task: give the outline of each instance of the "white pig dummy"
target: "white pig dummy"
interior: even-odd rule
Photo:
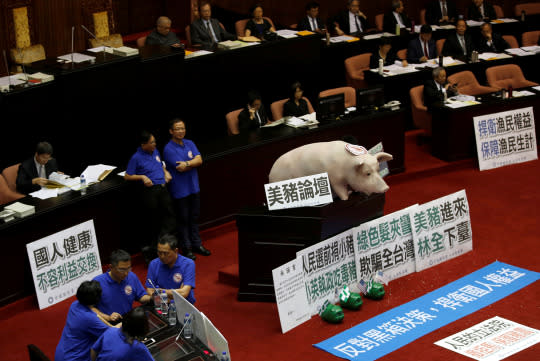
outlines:
[[[389,187],[379,174],[379,162],[393,160],[392,154],[381,152],[371,156],[364,147],[354,145],[341,141],[332,141],[308,144],[294,149],[284,154],[276,160],[269,174],[270,183],[327,172],[332,190],[342,200],[347,200],[352,192],[362,192],[368,195],[372,193],[385,193]]]

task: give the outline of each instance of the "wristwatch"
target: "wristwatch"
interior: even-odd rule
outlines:
[[[191,166],[189,165],[189,161],[186,161],[186,167],[187,167]]]

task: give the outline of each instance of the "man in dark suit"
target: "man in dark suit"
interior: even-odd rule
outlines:
[[[300,20],[297,26],[297,30],[300,31],[306,30],[318,33],[322,35],[326,34],[326,28],[322,20],[318,17],[319,13],[319,9],[320,5],[316,2],[313,1],[306,4],[306,16]]]
[[[408,17],[404,12],[404,8],[402,0],[392,0],[392,10],[384,15],[383,26],[383,31],[391,33],[396,33],[396,27],[399,23],[400,29],[411,27],[411,23]]]
[[[493,5],[489,3],[487,3],[482,0],[475,0],[469,5],[468,12],[468,19],[478,21],[484,21],[488,22],[497,18]]]
[[[53,149],[50,143],[46,142],[41,142],[37,144],[34,156],[22,162],[19,168],[16,181],[16,187],[18,192],[26,194],[31,193],[38,190],[47,183],[48,178],[51,173],[59,171],[56,160],[52,157]]]
[[[337,35],[351,35],[355,36],[365,32],[369,27],[366,15],[360,11],[360,0],[348,0],[348,10],[340,12],[336,17],[334,23],[334,29]]]
[[[467,27],[465,20],[459,19],[456,24],[456,32],[449,35],[445,42],[442,51],[442,55],[446,56],[450,56],[454,58],[460,60],[465,61],[469,59],[474,48],[474,44],[471,36],[466,33]]]
[[[409,43],[407,53],[407,60],[409,63],[416,64],[425,62],[431,59],[436,58],[436,47],[435,43],[432,39],[432,29],[430,25],[425,24],[421,26],[419,37],[411,40]]]
[[[481,27],[481,37],[478,43],[476,48],[479,53],[490,52],[498,53],[502,52],[510,47],[508,43],[498,34],[494,34],[492,31],[492,27],[490,23],[484,23]]]
[[[211,19],[211,5],[207,2],[201,2],[199,8],[200,18],[193,22],[190,27],[191,40],[192,46],[207,49],[213,49],[216,45],[219,42],[227,40],[234,40],[235,36],[229,33],[222,27],[217,19]]]
[[[457,17],[457,12],[455,3],[451,0],[436,0],[427,5],[426,12],[426,22],[431,25],[442,25],[450,23],[454,23]]]
[[[428,108],[428,112],[432,110],[433,106],[442,104],[446,97],[450,97],[457,94],[457,85],[452,83],[452,85],[447,82],[446,72],[443,67],[438,67],[432,70],[433,79],[428,81],[424,84],[424,88],[423,93],[424,105]]]

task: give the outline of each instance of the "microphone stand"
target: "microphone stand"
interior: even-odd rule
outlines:
[[[97,44],[101,43],[103,48],[103,57],[104,61],[106,59],[106,55],[107,53],[106,48],[109,48],[109,46],[106,46],[104,42],[105,41],[100,40],[88,29],[83,25],[81,23],[81,27],[89,34],[99,43]]]
[[[4,62],[6,67],[8,79],[8,92],[14,89],[14,87],[11,83],[11,79],[10,72],[7,60],[7,58],[5,49],[3,50]]]

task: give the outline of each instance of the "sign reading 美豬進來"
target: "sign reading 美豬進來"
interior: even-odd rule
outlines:
[[[536,144],[536,140],[533,107],[517,109],[493,114],[473,117],[479,164],[479,170],[492,169],[511,164],[519,163],[537,159],[538,157]]]
[[[483,360],[490,361],[501,360],[539,342],[540,342],[540,331],[517,323],[497,316],[446,338],[435,343],[435,344],[450,350],[477,360]]]
[[[309,303],[312,315],[317,313],[319,309],[326,300],[335,303],[339,292],[343,286],[348,285],[353,291],[357,290],[357,282],[355,262],[354,243],[352,229],[349,230],[297,252],[297,259],[301,260],[302,269],[308,303]]]
[[[85,280],[89,280],[102,273],[101,265],[93,220],[87,221],[31,243],[27,244],[27,251],[39,305],[40,309],[48,307],[74,295],[79,285]]]
[[[413,236],[411,226],[410,215],[416,210],[417,204],[407,208],[363,224],[353,229],[353,235],[355,242],[355,255],[357,275],[358,280],[368,281],[371,277],[379,271],[383,271],[386,280],[390,281],[414,272],[416,268]]]
[[[416,271],[420,271],[436,265],[463,254],[472,250],[472,233],[470,219],[469,207],[465,191],[465,189],[430,202],[419,206],[412,212],[411,217],[415,249]]]
[[[333,202],[329,179],[327,173],[322,173],[313,175],[266,184],[265,185],[265,190],[268,207],[269,210],[275,210],[308,206],[312,206],[329,203]]]

